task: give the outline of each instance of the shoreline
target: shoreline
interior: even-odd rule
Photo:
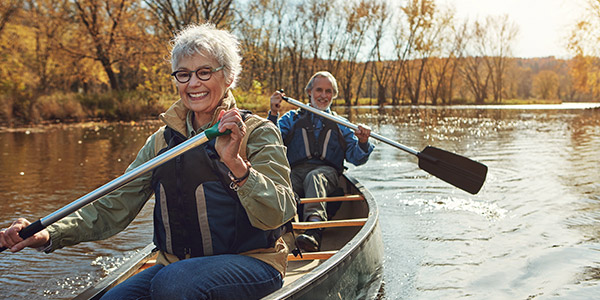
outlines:
[[[555,104],[487,104],[477,105],[473,104],[449,105],[402,105],[398,106],[390,105],[384,105],[383,109],[404,108],[441,109],[508,109],[537,110],[548,110],[552,109],[565,110],[593,110],[600,109],[600,102],[564,102]],[[64,121],[58,120],[47,120],[38,124],[20,124],[12,127],[5,124],[0,124],[0,133],[9,132],[23,132],[28,133],[41,132],[59,127],[90,127],[102,125],[131,123],[133,125],[147,123],[160,122],[157,117],[130,121],[113,121],[97,119]],[[357,108],[380,109],[379,105],[358,105],[349,107]],[[348,107],[339,105],[332,108],[344,108]],[[262,116],[268,112],[255,112]]]

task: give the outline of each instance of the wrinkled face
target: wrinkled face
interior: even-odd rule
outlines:
[[[313,82],[313,86],[309,93],[311,97],[311,105],[316,108],[320,110],[326,110],[330,106],[334,93],[333,86],[329,79],[324,77],[316,77]]]
[[[212,73],[210,79],[203,81],[199,79],[194,72],[189,81],[185,83],[176,82],[177,88],[180,96],[186,108],[194,111],[197,117],[210,117],[225,95],[226,91],[230,84],[227,83],[223,70]],[[196,53],[195,55],[183,57],[179,62],[175,70],[191,71],[195,71],[201,68],[212,69],[221,67],[215,58],[208,56],[203,53]]]

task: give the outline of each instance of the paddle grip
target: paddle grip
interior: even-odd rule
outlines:
[[[206,138],[210,139],[209,140],[222,135],[230,134],[231,132],[231,130],[227,130],[223,132],[219,132],[218,127],[218,126],[220,123],[220,121],[219,121],[212,126],[204,131]]]
[[[41,220],[37,220],[36,222],[32,223],[23,229],[19,232],[19,236],[23,239],[26,239],[30,237],[44,229],[45,229],[45,227],[41,222]],[[8,248],[6,247],[0,247],[0,252],[2,252]]]

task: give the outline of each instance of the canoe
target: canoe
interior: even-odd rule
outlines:
[[[289,254],[288,259],[288,267],[282,288],[263,298],[264,299],[374,299],[381,288],[383,272],[383,245],[378,216],[378,209],[374,199],[367,189],[351,176],[341,175],[339,187],[340,196],[321,198],[301,198],[301,203],[316,201],[327,201],[329,206],[340,206],[331,220],[324,222],[293,222],[295,236],[307,229],[318,227],[324,228],[320,252],[302,252],[302,258]],[[73,299],[98,299],[108,290],[138,272],[153,265],[157,253],[154,245],[150,244],[138,252],[106,277],[85,290]],[[288,238],[289,245],[294,239]]]

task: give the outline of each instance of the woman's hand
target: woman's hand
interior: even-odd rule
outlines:
[[[18,235],[21,230],[31,224],[29,221],[23,218],[19,218],[8,228],[0,231],[0,246],[8,248],[12,252],[17,252],[21,250],[26,247],[38,248],[43,246],[47,244],[50,239],[49,232],[45,229],[24,240]]]
[[[358,128],[355,132],[356,137],[358,138],[359,142],[363,144],[368,142],[368,139],[370,135],[371,130],[370,127],[367,126],[363,124],[359,124],[358,127]]]
[[[217,139],[215,147],[217,152],[225,164],[231,171],[233,175],[239,178],[244,176],[248,170],[248,166],[239,154],[241,143],[246,133],[246,126],[242,119],[241,115],[237,109],[233,109],[228,111],[222,111],[219,116],[220,122],[218,129],[220,133],[230,129],[232,134],[219,136]],[[243,184],[237,184],[241,186]]]

